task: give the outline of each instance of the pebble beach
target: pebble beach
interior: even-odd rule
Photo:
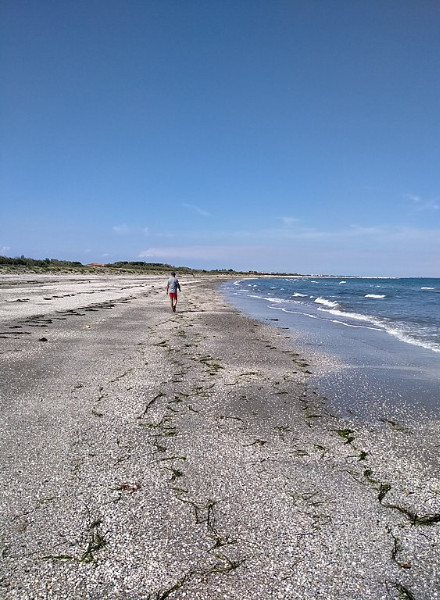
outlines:
[[[9,600],[65,599],[158,600],[270,600],[364,600],[399,599],[434,600],[440,597],[440,422],[434,418],[391,420],[375,426],[344,420],[333,414],[312,385],[310,377],[318,366],[296,349],[285,332],[245,316],[229,303],[218,289],[226,276],[179,277],[182,287],[176,313],[171,312],[165,290],[167,276],[47,275],[0,275],[0,374],[1,554],[0,597]]]

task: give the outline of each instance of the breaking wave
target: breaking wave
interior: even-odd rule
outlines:
[[[324,298],[319,297],[315,299],[315,301],[316,303],[321,304],[327,307],[332,308],[338,308],[339,306],[338,302],[328,300]]]

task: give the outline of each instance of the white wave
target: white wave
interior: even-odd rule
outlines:
[[[326,306],[330,308],[338,308],[339,306],[339,304],[337,302],[328,300],[324,298],[319,297],[315,299],[315,303],[318,303]]]
[[[296,292],[293,295],[292,293],[292,297],[307,297],[307,295],[305,294],[303,294]]]
[[[363,297],[367,298],[380,299],[382,299],[386,297],[386,295],[384,294],[367,294]]]
[[[371,316],[367,315],[363,315],[358,313],[345,312],[335,309],[330,310],[326,310],[326,312],[337,316],[354,320],[361,321],[369,322],[382,328],[383,328],[382,323],[375,319]],[[319,310],[325,310],[324,308]]]
[[[398,329],[389,327],[385,327],[385,330],[391,335],[392,335],[401,341],[407,343],[421,347],[440,354],[440,346],[432,342],[426,342],[422,340],[413,337],[402,331]]]
[[[289,300],[279,298],[269,297],[263,298],[268,301],[277,304],[281,304],[289,302],[287,301]]]
[[[342,285],[340,284],[345,284],[348,282],[344,281],[340,281],[339,284]]]
[[[371,316],[367,315],[363,315],[356,313],[345,313],[339,310],[329,310],[325,312],[347,319],[367,322],[374,326],[375,329],[382,330],[403,342],[421,347],[440,354],[440,346],[437,344],[423,341],[412,336],[398,329],[378,320]],[[350,324],[345,322],[345,325],[350,326]],[[373,329],[370,325],[369,329]]]
[[[421,290],[435,290],[435,288],[433,287],[421,287]]]
[[[284,312],[284,313],[297,315],[309,317],[313,319],[319,319],[319,317],[315,315],[304,312],[293,311],[283,307],[275,306],[268,306],[268,308],[272,310],[276,310]]]
[[[333,319],[332,322],[338,324],[340,324],[347,327],[353,328],[364,329],[368,329],[376,331],[382,331],[382,328],[378,327],[371,327],[363,325],[358,325],[347,323],[343,321],[337,319]]]

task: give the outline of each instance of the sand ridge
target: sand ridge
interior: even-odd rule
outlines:
[[[437,598],[439,593],[440,490],[438,455],[438,423],[384,423],[382,428],[353,426],[327,414],[324,403],[308,385],[308,372],[314,367],[294,351],[285,332],[252,321],[228,305],[217,289],[219,278],[183,279],[177,314],[170,312],[163,279],[155,277],[57,280],[43,284],[33,277],[1,289],[1,298],[8,301],[5,313],[0,302],[2,415],[1,448],[2,480],[2,594],[6,599],[67,598],[120,598],[132,600],[266,598],[316,599]]]

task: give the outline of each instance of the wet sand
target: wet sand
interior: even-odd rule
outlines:
[[[171,313],[164,289],[166,277],[0,277],[1,405],[2,572],[0,596],[9,599],[128,599],[132,600],[193,599],[346,599],[413,598],[424,600],[439,598],[440,529],[439,422],[431,419],[401,423],[391,420],[378,427],[349,423],[330,415],[310,384],[311,365],[295,351],[285,333],[249,319],[227,304],[217,289],[220,278],[183,279],[177,314]]]

